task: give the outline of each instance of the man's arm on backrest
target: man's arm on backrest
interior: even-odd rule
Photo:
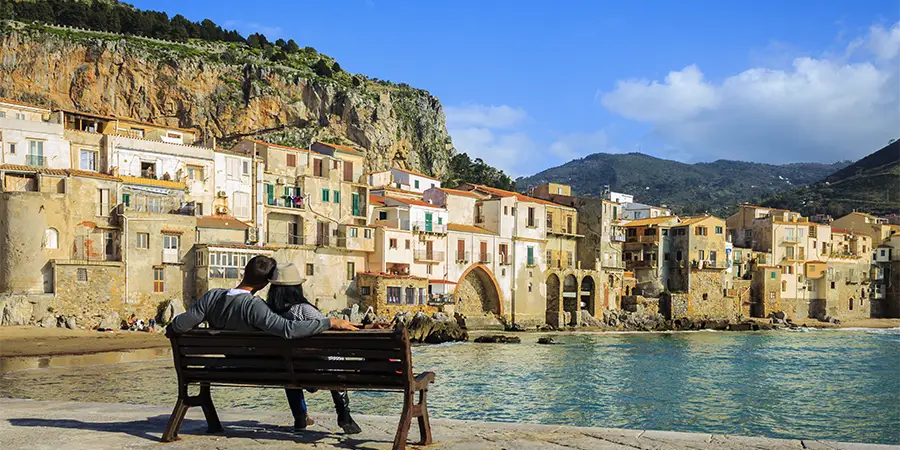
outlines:
[[[250,305],[250,309],[248,315],[248,323],[255,328],[270,334],[288,339],[299,338],[305,337],[320,333],[330,328],[331,324],[328,318],[309,320],[288,320],[276,314],[262,301],[253,301]]]
[[[208,291],[196,301],[185,312],[180,314],[174,318],[171,325],[174,332],[179,333],[183,333],[189,331],[194,328],[205,320],[206,313],[213,298],[212,291]]]

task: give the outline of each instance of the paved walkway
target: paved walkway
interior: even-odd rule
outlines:
[[[198,449],[288,448],[293,449],[390,449],[398,418],[360,415],[356,417],[365,432],[352,436],[339,435],[333,415],[315,414],[316,425],[306,432],[295,433],[286,425],[291,422],[289,414],[259,410],[220,409],[219,415],[226,429],[222,434],[208,435],[200,408],[192,408],[180,431],[181,440],[170,444],[159,443],[160,436],[171,410],[163,407],[112,404],[0,399],[0,449],[84,449],[131,448]],[[786,440],[703,434],[541,425],[496,423],[433,419],[432,424],[435,443],[427,449],[494,449],[525,450],[580,449],[591,450],[614,449],[654,449],[669,450],[694,449],[900,449],[900,446],[837,443],[811,440]],[[411,438],[418,435],[415,424],[410,433]],[[409,444],[410,449],[421,448]]]

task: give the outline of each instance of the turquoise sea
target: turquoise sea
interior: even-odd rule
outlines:
[[[717,433],[788,438],[810,438],[860,442],[900,444],[900,329],[882,330],[825,330],[736,333],[725,332],[520,334],[522,344],[486,344],[460,343],[416,347],[413,358],[417,371],[432,370],[438,378],[428,397],[432,417],[445,418]],[[4,374],[0,380],[0,395],[7,397],[174,405],[176,376],[168,359],[112,365],[54,369],[37,369]],[[288,410],[282,392],[275,390],[218,388],[213,390],[217,406]],[[352,393],[351,407],[362,414],[399,414],[399,394]],[[312,411],[329,411],[331,407],[328,393],[307,394]],[[537,338],[551,335],[560,345],[537,345]]]

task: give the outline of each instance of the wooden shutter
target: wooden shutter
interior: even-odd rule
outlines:
[[[344,164],[344,181],[351,182],[353,182],[353,163],[349,161],[345,161]]]

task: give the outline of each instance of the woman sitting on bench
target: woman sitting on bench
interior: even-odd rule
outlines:
[[[308,302],[303,294],[302,283],[306,280],[300,276],[300,272],[293,263],[278,264],[271,279],[268,295],[266,301],[272,311],[290,320],[306,320],[326,318],[315,306]],[[337,414],[337,422],[346,434],[354,434],[362,432],[359,426],[352,418],[349,409],[349,397],[347,391],[331,391],[332,396]],[[308,417],[307,408],[302,389],[285,389],[286,394],[295,422],[294,429],[304,429],[314,424],[313,420]]]

